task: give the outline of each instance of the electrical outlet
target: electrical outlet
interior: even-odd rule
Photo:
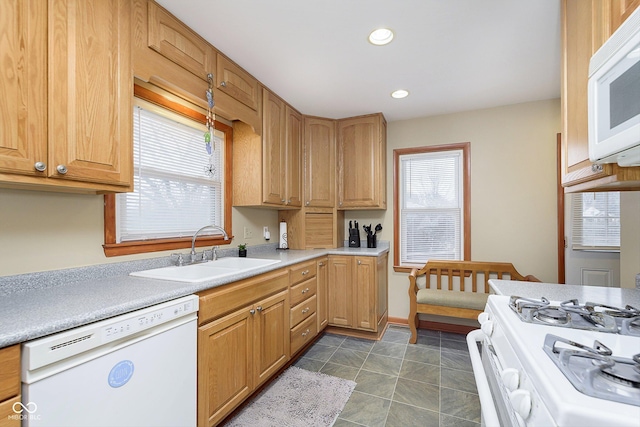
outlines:
[[[250,228],[246,227],[244,227],[244,239],[251,239],[252,237],[252,230]]]

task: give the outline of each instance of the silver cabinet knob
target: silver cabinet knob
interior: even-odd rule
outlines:
[[[46,164],[43,162],[36,162],[34,165],[35,170],[42,172],[46,170]]]
[[[256,312],[256,310],[254,309],[252,309],[249,311],[251,315],[254,315]]]
[[[56,171],[60,174],[63,175],[67,173],[68,171],[67,167],[64,165],[59,165],[56,167]]]
[[[263,308],[262,306],[258,306],[257,308],[256,306],[256,311],[260,312],[264,309]]]
[[[305,314],[309,312],[310,310],[310,308],[308,307],[306,308],[302,310],[301,309],[301,314]]]
[[[302,276],[309,274],[310,271],[308,269],[303,271],[301,273]]]
[[[286,203],[286,199],[282,198],[284,199],[281,199],[281,203],[285,204]]]
[[[318,266],[324,266],[324,262],[318,262]]]
[[[223,87],[226,87],[226,81],[223,81],[219,84]]]
[[[308,207],[310,205],[310,201],[306,201],[305,203]]]

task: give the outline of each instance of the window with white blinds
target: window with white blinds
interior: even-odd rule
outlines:
[[[572,249],[579,250],[619,251],[620,247],[620,192],[592,192],[590,193],[573,193],[572,198]]]
[[[446,151],[433,151],[399,155],[399,178],[400,254],[400,264],[423,264],[429,259],[440,259],[461,260],[464,256],[464,209],[463,150],[448,150]]]
[[[210,156],[204,141],[205,125],[136,99],[136,106],[134,110],[134,192],[116,195],[116,242],[192,236],[197,229],[209,224],[224,225],[223,193],[224,135],[217,132],[212,139]]]

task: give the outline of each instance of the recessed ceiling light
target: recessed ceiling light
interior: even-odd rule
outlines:
[[[400,89],[393,92],[391,94],[392,97],[398,99],[404,98],[408,96],[409,92],[405,90]]]
[[[389,29],[384,28],[380,28],[375,30],[371,32],[369,36],[369,40],[372,44],[377,45],[384,45],[390,43],[394,37],[394,33]]]

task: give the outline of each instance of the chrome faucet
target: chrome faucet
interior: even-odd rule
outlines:
[[[224,240],[230,240],[226,232],[222,227],[215,225],[208,225],[203,227],[196,231],[192,239],[192,243],[190,255],[191,259],[191,263],[196,262],[196,256],[195,245],[196,239],[200,232],[206,229],[212,229],[217,230],[222,232]],[[216,260],[217,256],[214,249],[214,253],[212,254],[212,258]]]

